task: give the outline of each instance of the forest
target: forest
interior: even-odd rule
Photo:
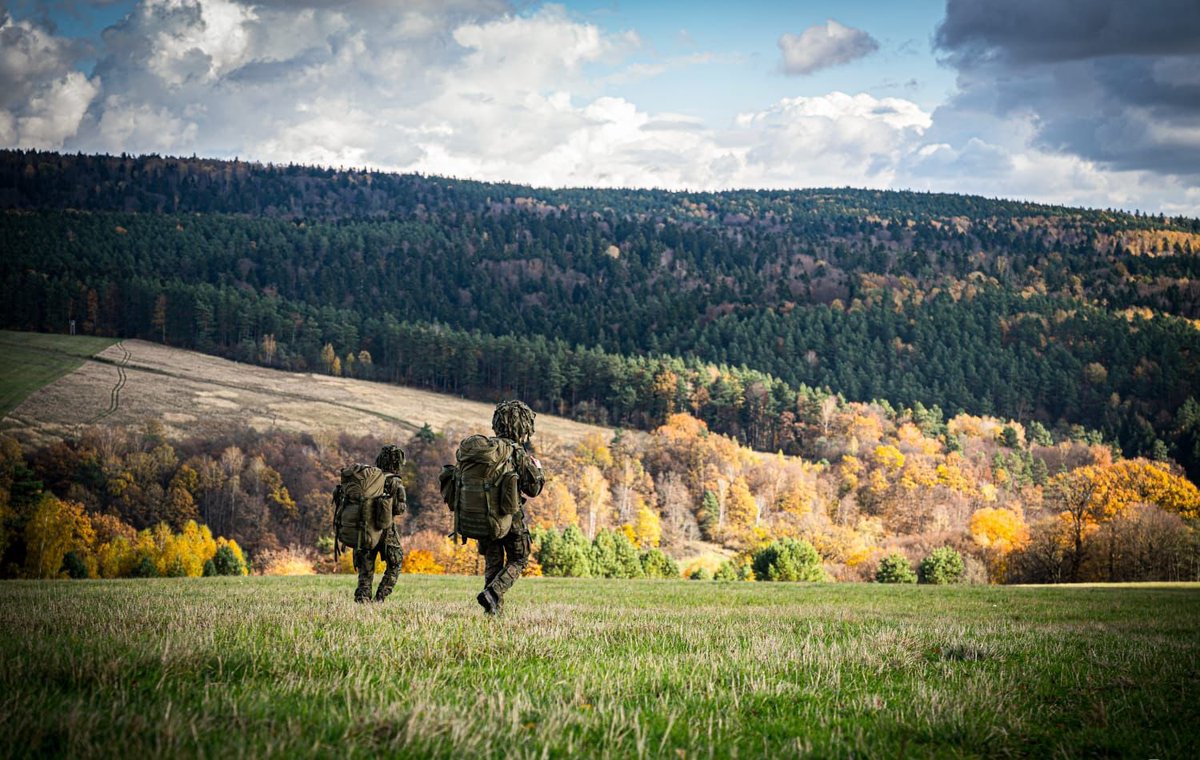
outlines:
[[[1195,577],[1198,571],[1195,485],[1200,475],[1200,279],[1200,220],[936,194],[845,189],[713,193],[537,188],[368,171],[147,156],[92,156],[0,150],[1,327],[142,338],[272,367],[400,383],[483,400],[518,396],[540,411],[647,433],[544,454],[556,476],[532,510],[539,532],[539,572],[627,576],[691,556],[696,542],[723,553],[674,570],[690,576],[766,577],[764,554],[814,557],[825,578],[907,577],[938,549],[954,550],[975,579],[1061,581]],[[159,574],[181,567],[164,547],[184,535],[213,563],[218,540],[235,541],[238,561],[262,568],[274,558],[328,570],[328,495],[337,465],[369,456],[377,441],[348,434],[334,441],[233,430],[222,440],[162,441],[160,434],[96,429],[42,450],[5,453],[5,574],[32,573],[27,532],[38,510],[66,510],[82,528],[55,543],[91,575],[103,574],[99,551],[120,537],[126,547],[121,574],[149,561]],[[443,540],[448,521],[425,470],[451,460],[456,431],[424,431],[411,441],[409,551],[413,568],[471,571],[477,559]],[[86,516],[112,517],[121,523],[88,532]]]
[[[676,413],[648,436],[596,434],[571,447],[549,439],[537,448],[549,477],[543,493],[526,508],[535,539],[535,575],[766,580],[914,581],[921,566],[944,555],[957,564],[954,581],[1023,582],[1194,580],[1200,577],[1200,491],[1168,463],[1117,457],[1110,447],[1085,438],[1056,440],[1043,426],[962,414],[943,422],[874,404],[840,403],[830,396],[810,434],[826,456],[818,460],[752,451],[686,413]],[[383,442],[370,435],[315,436],[235,428],[220,436],[169,442],[153,421],[137,432],[113,427],[86,428],[79,437],[26,451],[11,437],[0,437],[0,574],[9,577],[98,577],[245,572],[248,559],[256,572],[349,572],[349,553],[333,560],[331,495],[340,466],[372,459]],[[442,501],[436,476],[467,431],[425,429],[406,440],[408,509],[403,530],[406,572],[473,573],[480,568],[475,546],[450,542],[451,516]]]
[[[0,269],[0,326],[45,331],[140,337],[287,369],[330,372],[416,385],[486,400],[517,394],[540,410],[648,431],[683,410],[755,449],[798,454],[812,451],[795,433],[795,419],[822,396],[1035,421],[1065,433],[1075,426],[1098,431],[1129,456],[1173,459],[1200,477],[1200,418],[1197,413],[1200,221],[956,196],[843,189],[784,192],[669,193],[655,191],[551,190],[372,172],[157,157],[71,156],[4,150],[0,155],[0,229],[7,247]]]

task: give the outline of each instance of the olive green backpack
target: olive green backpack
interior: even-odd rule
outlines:
[[[378,467],[362,464],[354,464],[341,470],[340,481],[333,494],[334,511],[335,559],[340,555],[339,543],[345,548],[372,547],[376,544],[382,531],[392,522],[390,499],[383,498],[388,474]]]
[[[454,535],[462,539],[499,540],[510,532],[513,516],[520,506],[518,487],[518,475],[513,464],[514,444],[502,438],[474,435],[462,440],[456,454],[456,465],[444,467],[439,479],[443,498],[454,513]]]

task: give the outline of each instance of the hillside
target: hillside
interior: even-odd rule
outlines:
[[[373,435],[405,441],[427,423],[435,430],[488,430],[493,405],[435,393],[374,382],[268,369],[138,340],[116,342],[87,359],[79,358],[79,367],[36,391],[0,421],[0,430],[34,446],[77,435],[82,428],[95,423],[137,428],[151,421],[160,421],[168,438],[215,436],[244,426],[262,432],[304,433],[329,438],[345,433]],[[539,435],[572,445],[593,432],[610,438],[613,430],[540,414],[537,421]],[[79,356],[71,342],[95,348],[95,339],[11,334],[5,335],[44,355]],[[15,364],[4,370],[5,384]]]
[[[543,189],[408,175],[156,157],[78,156],[4,150],[0,159],[0,232],[10,248],[0,266],[0,326],[60,332],[73,318],[84,333],[143,338],[267,366],[421,386],[473,398],[519,395],[540,410],[588,422],[651,430],[682,409],[757,450],[812,455],[814,443],[797,432],[828,393],[951,417],[959,411],[1041,423],[1062,437],[1096,429],[1128,454],[1175,459],[1200,478],[1200,221],[948,195],[844,189],[710,193]]]

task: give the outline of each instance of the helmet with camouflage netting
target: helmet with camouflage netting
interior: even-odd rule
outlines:
[[[375,461],[375,465],[384,471],[394,473],[399,472],[406,462],[406,456],[403,450],[398,446],[392,444],[388,444],[383,447]]]
[[[499,436],[523,444],[527,443],[534,432],[534,423],[535,413],[524,403],[518,400],[508,400],[499,403],[494,412],[492,422],[493,431]]]

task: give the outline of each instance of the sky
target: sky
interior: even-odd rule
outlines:
[[[0,0],[0,147],[92,152],[175,155],[370,168],[547,186],[653,187],[671,189],[858,187],[924,190],[1200,216],[1200,0],[819,0],[510,2],[501,0]]]

